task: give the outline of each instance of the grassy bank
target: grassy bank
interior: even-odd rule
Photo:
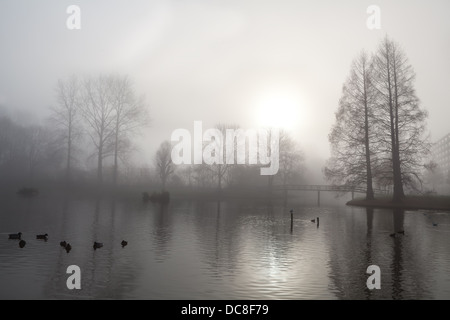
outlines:
[[[392,198],[379,198],[372,200],[359,199],[351,200],[345,204],[352,206],[356,206],[378,208],[396,208],[410,210],[437,210],[450,211],[450,196],[408,196],[399,203],[392,201]]]

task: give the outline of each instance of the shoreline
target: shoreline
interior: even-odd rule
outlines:
[[[425,196],[408,196],[400,202],[398,203],[393,202],[391,198],[383,198],[371,200],[359,199],[351,200],[346,203],[347,206],[353,206],[370,208],[389,209],[419,210],[427,210],[450,211],[450,197],[446,196],[439,197]]]

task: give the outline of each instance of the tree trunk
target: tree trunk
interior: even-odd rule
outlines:
[[[113,185],[116,186],[117,184],[118,166],[118,141],[119,137],[118,126],[118,122],[116,125],[115,135],[114,154],[114,159],[113,178]]]
[[[393,200],[397,202],[402,200],[404,198],[404,194],[402,177],[400,159],[399,136],[399,116],[398,111],[399,107],[398,100],[398,93],[397,72],[396,68],[395,55],[394,58],[394,71],[393,69],[394,77],[394,84],[395,106],[394,104],[395,110],[395,161],[393,162],[394,168],[394,184],[394,198]]]
[[[365,115],[364,113],[365,119],[365,145],[366,167],[366,176],[367,176],[366,180],[367,184],[366,189],[366,200],[373,200],[374,198],[371,165],[370,153],[369,132],[368,110],[367,91],[366,75],[365,64],[364,66],[363,76],[364,86],[364,109]]]
[[[66,176],[66,183],[69,184],[70,184],[71,174],[71,160],[72,142],[72,126],[73,125],[69,124],[68,141],[68,152],[67,157]],[[70,119],[69,121],[71,121]]]
[[[102,184],[103,180],[102,169],[103,151],[103,147],[102,142],[99,147],[98,154],[98,160],[97,175],[97,179],[99,184]]]
[[[401,175],[399,163],[399,150],[397,145],[396,128],[396,122],[398,127],[398,113],[394,114],[395,113],[394,108],[395,108],[393,98],[391,76],[391,70],[390,59],[389,59],[391,52],[387,47],[387,55],[386,53],[387,60],[387,77],[388,81],[389,101],[390,130],[391,142],[392,167],[393,173],[393,201],[397,202],[401,201],[403,192],[402,188]],[[385,46],[388,46],[387,42]],[[397,117],[394,116],[397,115]]]

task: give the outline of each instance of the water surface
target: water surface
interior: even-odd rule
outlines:
[[[341,206],[316,207],[312,206],[294,206],[294,223],[291,231],[289,208],[254,201],[226,202],[174,201],[167,206],[108,200],[67,200],[39,197],[32,199],[13,198],[0,200],[0,299],[450,299],[450,219],[448,213],[417,211],[374,210]],[[381,289],[371,291],[366,288],[367,266],[377,264],[381,269]],[[81,290],[67,290],[67,266],[76,264],[81,268]],[[28,244],[20,250],[17,240],[8,240],[8,233],[20,232]],[[63,240],[70,242],[73,248],[69,254],[58,244]],[[49,241],[35,240],[35,234],[49,233]],[[104,247],[98,250],[91,248],[94,241],[104,242]],[[404,229],[405,235],[398,235],[394,238],[388,235]],[[120,242],[125,238],[129,245],[122,249]],[[320,216],[320,225],[309,221]]]

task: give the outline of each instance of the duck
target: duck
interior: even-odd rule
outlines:
[[[316,219],[312,219],[311,222],[315,223],[316,221]]]
[[[95,242],[94,242],[93,247],[95,251],[97,249],[103,247],[103,243]]]
[[[60,244],[60,246],[66,248],[67,244],[67,242],[65,241],[61,241]]]
[[[128,243],[128,242],[124,240],[123,239],[121,243],[122,247],[125,247]]]
[[[388,236],[392,237],[395,237],[396,235],[397,234],[393,233]]]
[[[47,232],[46,234],[36,235],[36,239],[38,239],[47,240],[48,236]]]
[[[20,232],[16,234],[9,234],[9,239],[21,239],[21,237],[22,233]]]
[[[405,233],[405,231],[403,230],[399,231],[396,233],[400,234],[404,235]]]
[[[438,224],[437,223],[433,223],[433,226],[438,226]]]
[[[19,245],[20,248],[22,248],[26,245],[26,241],[22,240],[20,240]]]
[[[72,248],[70,244],[71,243],[67,243],[67,245],[65,247],[66,252],[69,253]]]

